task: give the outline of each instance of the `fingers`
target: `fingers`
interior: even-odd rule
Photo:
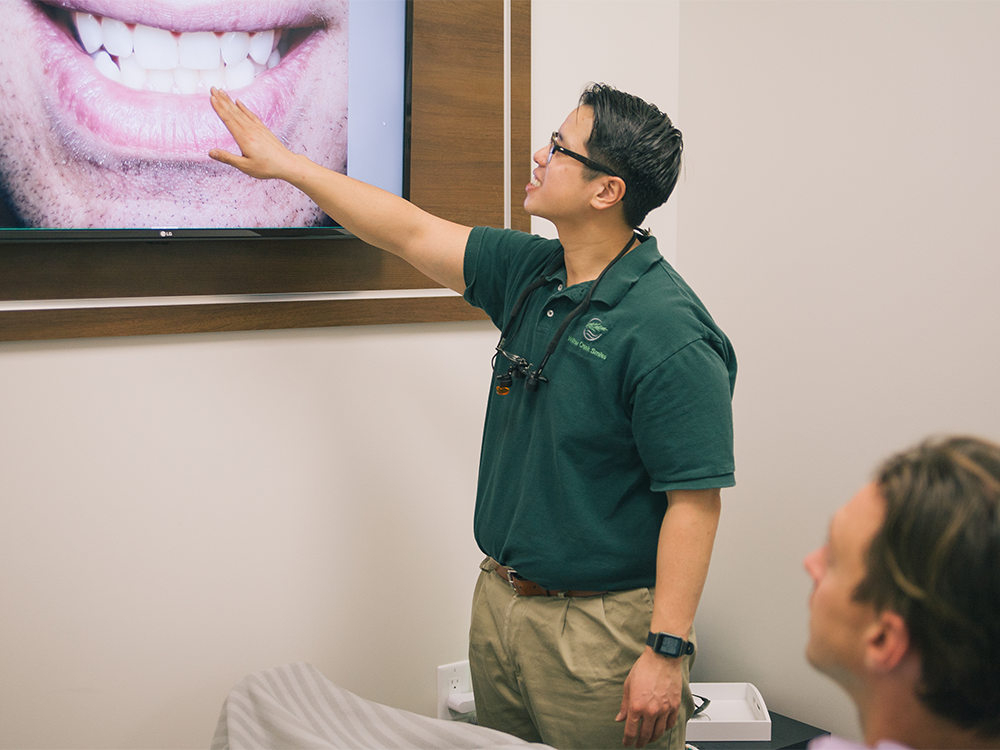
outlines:
[[[263,121],[251,110],[244,104],[242,100],[237,99],[235,103],[236,107],[254,123],[264,126]]]
[[[235,166],[238,159],[238,157],[227,151],[220,149],[211,149],[208,155],[212,159],[231,166]]]
[[[210,100],[211,105],[219,118],[235,138],[237,133],[233,132],[237,129],[235,115],[239,113],[233,102],[225,91],[212,87],[211,91]]]
[[[225,120],[226,116],[230,114],[233,108],[233,102],[226,91],[213,87],[210,89],[210,102],[213,108],[220,117]]]
[[[629,747],[636,743],[640,728],[641,720],[639,714],[634,710],[630,711],[629,702],[630,686],[628,677],[624,684],[622,701],[619,712],[614,720],[617,722],[625,721],[625,727],[623,741],[623,746]],[[642,745],[637,745],[637,747],[642,747]]]
[[[213,87],[211,91],[210,100],[212,106],[216,113],[234,136],[238,135],[238,131],[246,131],[249,124],[264,126],[262,122],[240,99],[232,100],[226,91]]]
[[[635,720],[635,728],[631,736],[637,749],[642,748],[661,739],[665,733],[676,725],[678,713],[675,709],[668,714],[662,714],[658,716],[642,716]],[[628,746],[632,745],[627,722],[625,737],[623,745]]]
[[[616,722],[620,722],[626,719],[628,714],[629,690],[629,681],[628,677],[625,681],[623,688],[623,696],[619,712],[615,719]]]
[[[637,749],[645,747],[648,743],[657,740],[662,734],[662,730],[659,734],[655,734],[655,730],[657,722],[652,719],[641,717],[639,714],[632,712],[626,720],[626,724],[623,741],[623,746],[630,747],[634,744]]]
[[[623,746],[641,748],[660,739],[667,731],[676,725],[678,714],[676,709],[664,714],[646,716],[636,710],[629,711],[624,704],[615,721],[625,721],[625,727],[623,741]]]
[[[664,723],[665,721],[664,731],[674,728],[677,723],[679,716],[679,708],[675,708],[668,714],[664,715]]]
[[[640,743],[640,728],[641,720],[637,714],[633,713],[628,715],[625,721],[625,727],[623,741],[623,746],[628,747],[635,745],[638,747],[644,746]]]
[[[231,98],[226,90],[212,86],[210,89],[210,99],[214,105],[221,106],[225,108],[235,106],[234,102]]]
[[[676,723],[676,715],[675,713],[673,723],[669,721],[670,717],[666,715],[659,716],[653,726],[653,730],[650,737],[650,742],[656,742],[664,735],[666,731]]]
[[[258,153],[261,131],[269,133],[261,120],[240,100],[233,100],[226,91],[212,87],[210,97],[211,105],[236,142],[240,152],[235,154],[220,148],[211,149],[208,154],[210,158],[233,167],[256,178],[262,178],[266,176],[263,171],[263,163],[253,157]]]

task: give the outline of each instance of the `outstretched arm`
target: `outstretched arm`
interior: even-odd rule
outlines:
[[[329,215],[334,217],[349,231],[366,242],[399,256],[436,281],[460,293],[464,291],[464,252],[471,228],[436,217],[393,194],[317,165],[306,157],[289,151],[260,119],[239,100],[233,101],[224,90],[212,88],[211,104],[238,144],[240,155],[216,148],[208,152],[211,158],[234,167],[257,179],[281,179],[303,191]]]

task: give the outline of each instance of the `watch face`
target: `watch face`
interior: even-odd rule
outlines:
[[[683,642],[681,638],[665,634],[662,634],[660,646],[658,650],[663,654],[675,657],[680,655]]]

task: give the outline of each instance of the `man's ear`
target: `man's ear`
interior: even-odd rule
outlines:
[[[878,614],[865,634],[865,648],[864,655],[865,665],[871,672],[886,673],[896,668],[910,651],[910,639],[908,629],[902,616],[890,610],[884,610]]]
[[[618,177],[607,176],[599,178],[601,185],[600,190],[596,192],[592,200],[592,204],[596,209],[601,210],[611,207],[618,204],[623,200],[626,190],[626,186],[623,180]]]

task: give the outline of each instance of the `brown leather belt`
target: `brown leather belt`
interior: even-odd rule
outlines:
[[[601,596],[609,592],[606,591],[558,590],[547,590],[536,583],[522,577],[512,568],[502,565],[491,559],[490,563],[497,574],[506,581],[519,596],[581,597]]]

